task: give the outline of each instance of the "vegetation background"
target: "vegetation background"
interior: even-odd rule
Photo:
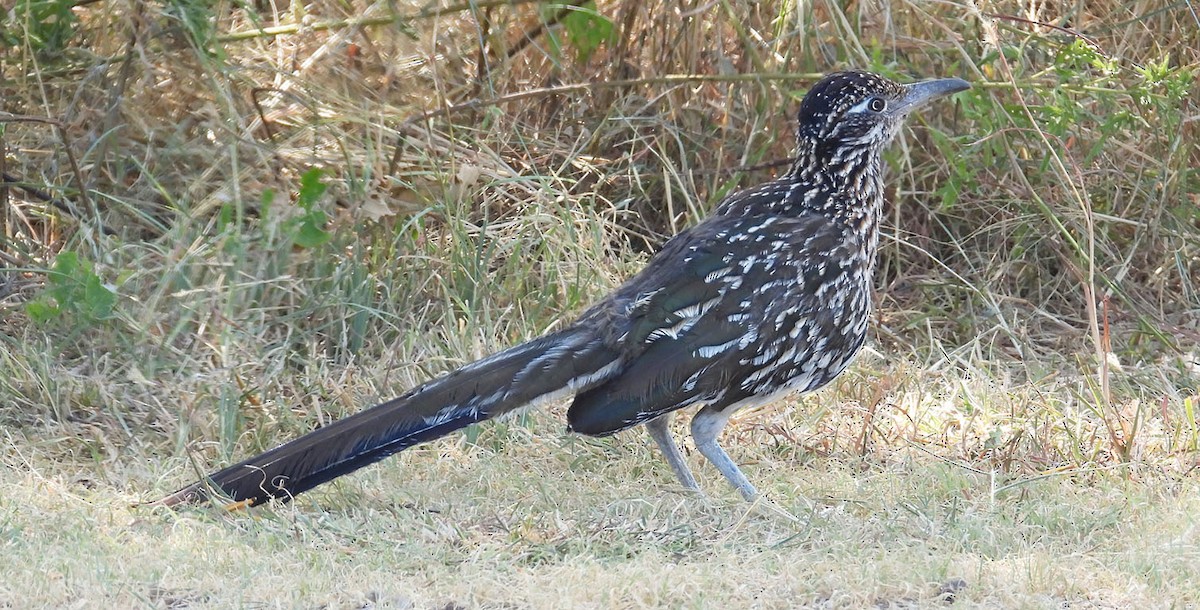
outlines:
[[[1197,492],[1200,382],[1200,8],[1189,0],[918,2],[905,0],[536,2],[9,0],[0,34],[0,503],[0,607],[626,608],[793,607],[1183,608],[1200,606],[1200,496]],[[830,389],[741,416],[726,433],[727,445],[769,499],[747,506],[697,458],[706,500],[683,493],[640,433],[599,440],[566,435],[561,405],[428,444],[287,504],[232,515],[213,508],[171,512],[135,505],[173,490],[210,468],[276,444],[488,353],[555,328],[638,268],[669,235],[701,218],[724,194],[768,178],[788,163],[798,98],[822,72],[866,68],[901,79],[962,76],[976,87],[917,116],[888,156],[890,193],[872,348]]]

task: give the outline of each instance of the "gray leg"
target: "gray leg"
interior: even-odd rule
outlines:
[[[671,436],[668,426],[671,416],[671,412],[645,422],[646,429],[651,437],[656,443],[674,472],[681,485],[690,490],[699,491],[697,483],[676,443]]]
[[[748,501],[754,500],[758,495],[755,488],[716,441],[734,409],[727,409],[723,411],[712,410],[708,407],[704,407],[696,414],[691,423],[691,432],[697,448]]]

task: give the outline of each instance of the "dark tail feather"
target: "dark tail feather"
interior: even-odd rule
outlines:
[[[616,353],[601,344],[593,332],[574,327],[515,347],[483,359],[423,385],[402,396],[337,421],[259,455],[217,472],[155,503],[168,506],[202,501],[209,497],[209,489],[223,493],[237,502],[254,506],[276,497],[285,501],[316,486],[373,463],[416,444],[432,440],[474,423],[502,415],[532,402],[592,386],[614,374],[619,364]]]

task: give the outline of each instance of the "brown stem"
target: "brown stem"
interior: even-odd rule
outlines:
[[[410,117],[401,123],[399,129],[404,129],[414,124],[464,111],[470,111],[526,99],[607,88],[617,88],[659,84],[681,84],[695,82],[755,82],[767,80],[782,81],[809,81],[819,79],[823,74],[807,73],[753,73],[749,74],[714,75],[682,74],[643,78],[569,84],[550,87],[530,89],[486,99],[477,99],[432,110]],[[386,174],[391,176],[398,164],[402,148],[401,143],[397,143]]]
[[[81,202],[97,216],[96,221],[103,233],[110,235],[116,233],[98,221],[98,210],[93,204],[87,193],[87,187],[75,155],[67,137],[66,127],[61,121],[48,117],[4,114],[0,116],[0,123],[15,122],[22,122],[46,124],[54,127],[66,155],[75,181],[77,185]],[[73,211],[70,206],[64,203],[62,206],[54,205],[75,218],[80,218],[81,214]],[[5,175],[5,182],[9,177]]]

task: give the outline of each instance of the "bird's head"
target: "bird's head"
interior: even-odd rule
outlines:
[[[813,155],[810,160],[825,164],[842,162],[855,157],[863,162],[863,152],[875,158],[898,132],[904,120],[910,113],[936,99],[969,88],[968,82],[955,78],[933,80],[903,85],[882,76],[866,72],[841,72],[827,76],[815,84],[803,99],[799,113],[799,140],[801,155]]]

